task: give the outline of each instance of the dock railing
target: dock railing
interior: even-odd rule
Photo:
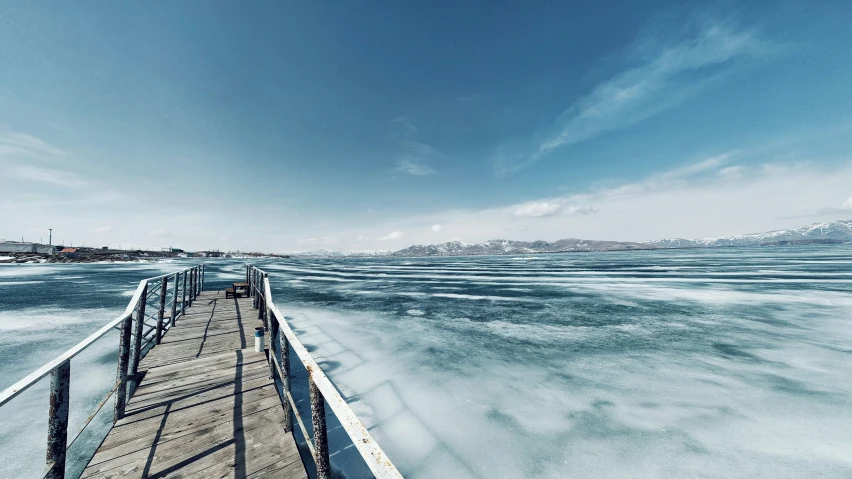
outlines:
[[[253,305],[258,311],[258,318],[262,320],[272,339],[278,333],[280,345],[281,362],[271,346],[269,356],[270,368],[276,368],[283,384],[283,403],[286,416],[285,426],[289,432],[293,430],[293,415],[295,417],[316,465],[317,479],[329,479],[331,475],[325,412],[326,403],[334,414],[370,470],[376,478],[403,478],[390,460],[293,332],[282,313],[273,302],[268,273],[254,266],[246,265],[246,274]],[[308,372],[308,377],[313,438],[308,432],[300,416],[290,388],[290,352],[291,347]]]
[[[65,477],[66,453],[111,397],[115,395],[113,424],[124,417],[129,388],[136,380],[139,363],[149,349],[159,343],[164,333],[176,324],[176,320],[204,289],[204,265],[150,278],[141,280],[123,313],[79,343],[0,393],[0,408],[50,374],[49,412],[45,478],[61,479]],[[71,360],[115,328],[120,329],[119,340],[116,383],[91,414],[74,437],[68,442],[68,427],[71,374]]]

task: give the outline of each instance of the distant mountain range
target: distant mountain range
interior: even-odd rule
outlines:
[[[534,253],[549,253],[579,251],[607,251],[641,249],[649,249],[649,246],[641,243],[588,240],[570,238],[559,240],[554,242],[540,241],[527,242],[498,239],[479,243],[464,243],[456,241],[430,245],[416,245],[394,252],[390,256],[450,256],[473,255],[523,254]]]
[[[643,242],[625,242],[577,239],[573,238],[563,239],[554,242],[540,241],[527,242],[499,239],[476,243],[465,243],[457,241],[426,245],[414,245],[398,251],[355,252],[347,251],[329,251],[325,250],[296,254],[300,256],[334,257],[349,256],[392,256],[403,257],[526,254],[570,252],[611,251],[686,248],[739,247],[796,244],[828,244],[852,242],[852,220],[839,220],[829,222],[763,233],[711,238],[693,239],[674,238]]]
[[[692,248],[715,247],[738,247],[768,245],[795,244],[838,243],[852,242],[852,220],[840,220],[816,224],[789,229],[773,231],[764,233],[700,239],[664,239],[642,243],[659,248]]]

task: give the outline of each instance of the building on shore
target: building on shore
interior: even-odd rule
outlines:
[[[0,253],[25,253],[48,254],[52,255],[56,253],[56,247],[52,246],[35,243],[2,241],[0,244]]]

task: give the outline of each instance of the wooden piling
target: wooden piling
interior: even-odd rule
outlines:
[[[64,479],[65,473],[67,435],[70,394],[70,360],[66,360],[51,371],[50,392],[50,400],[48,426],[47,448],[46,459],[48,470],[44,477],[51,479]]]
[[[325,412],[325,402],[311,375],[309,381],[311,412],[313,431],[313,442],[316,455],[315,459],[316,465],[317,479],[330,479],[330,467],[327,436]]]
[[[163,327],[164,313],[168,284],[168,276],[161,278],[160,289],[160,299],[156,327],[155,344],[160,345],[163,333]]]
[[[129,371],[130,375],[135,376],[138,372],[138,366],[141,359],[141,352],[142,338],[144,327],[145,310],[148,291],[148,284],[146,283],[143,289],[142,294],[136,307],[136,315],[133,342],[133,358],[130,364]]]
[[[114,412],[114,422],[116,422],[124,417],[127,397],[127,386],[128,362],[130,350],[131,317],[127,316],[121,323],[119,350],[117,369],[117,381],[116,398]]]

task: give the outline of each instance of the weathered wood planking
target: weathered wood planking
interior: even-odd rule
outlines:
[[[115,424],[84,471],[82,478],[110,478],[114,477],[153,478],[169,477],[228,478],[259,477],[308,478],[292,434],[284,432],[285,416],[270,374],[265,354],[252,351],[254,328],[262,324],[251,306],[251,298],[225,299],[224,292],[203,292],[186,312],[139,364],[139,372],[143,379],[127,404],[125,417]]]

